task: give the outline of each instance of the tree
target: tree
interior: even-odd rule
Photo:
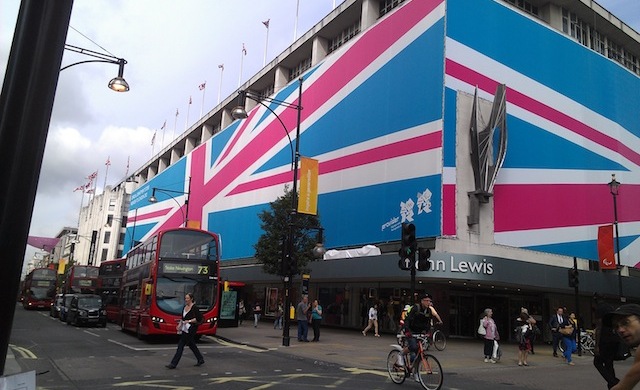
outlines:
[[[254,246],[256,258],[263,263],[263,271],[269,274],[283,276],[281,262],[288,250],[287,241],[290,234],[291,225],[293,225],[293,255],[297,258],[298,270],[304,272],[309,262],[313,260],[312,251],[317,241],[316,239],[320,222],[318,216],[294,213],[291,207],[293,192],[285,185],[285,194],[270,203],[270,209],[264,210],[259,216],[264,233],[260,237]]]

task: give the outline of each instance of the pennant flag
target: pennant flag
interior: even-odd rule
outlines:
[[[152,137],[151,143],[152,147],[155,143],[155,142],[157,131],[154,131],[154,133]]]
[[[110,166],[111,164],[110,160],[110,156],[109,155],[105,164],[106,166]]]
[[[84,190],[84,186],[82,185],[83,186],[76,187],[73,191],[73,192],[80,191]]]
[[[176,112],[175,116],[177,117],[179,114],[178,108],[177,110],[176,108]]]
[[[266,19],[268,20],[262,22],[262,23],[268,30],[269,26],[270,19]]]
[[[224,64],[219,64],[218,67],[219,68],[223,70],[224,70]]]
[[[166,120],[165,120],[161,128],[161,130],[164,130],[166,126]]]
[[[91,181],[95,179],[96,177],[97,179],[98,171],[96,171],[94,172],[87,177],[87,179]]]
[[[192,103],[192,98],[190,95],[188,104],[191,105]]]
[[[206,80],[205,82],[199,85],[199,90],[204,90],[206,87]]]
[[[599,261],[601,269],[616,269],[616,265],[614,248],[613,237],[613,225],[607,225],[603,226],[598,226],[598,237],[597,241]]]
[[[91,194],[94,193],[94,189],[89,189],[85,191],[87,194]]]
[[[243,42],[242,47],[242,52],[245,56],[247,53],[247,51],[245,47],[245,45]]]

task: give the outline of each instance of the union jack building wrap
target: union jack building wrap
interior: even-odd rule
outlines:
[[[300,154],[319,161],[318,210],[328,249],[398,241],[401,222],[415,223],[418,238],[436,237],[442,240],[468,240],[467,204],[473,181],[467,148],[471,105],[475,91],[483,102],[492,102],[499,84],[506,86],[506,155],[497,175],[488,206],[480,205],[485,220],[491,220],[492,244],[598,261],[598,226],[613,223],[613,204],[607,183],[614,172],[622,186],[617,200],[622,264],[638,266],[640,249],[640,76],[532,17],[519,12],[498,0],[409,0],[303,73]],[[223,261],[253,257],[253,247],[262,233],[258,216],[292,181],[290,142],[279,120],[267,108],[257,105],[245,120],[237,120],[142,185],[132,194],[127,233],[138,241],[163,228],[180,226],[186,221],[200,221],[202,228],[221,234]],[[270,104],[294,140],[297,110]],[[298,80],[292,80],[272,98],[298,105]],[[147,202],[154,187],[185,194],[176,196],[157,192],[158,203]],[[481,113],[488,119],[490,110]]]

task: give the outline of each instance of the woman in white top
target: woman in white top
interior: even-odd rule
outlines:
[[[378,331],[378,306],[376,302],[369,310],[368,315],[368,324],[366,328],[362,331],[363,336],[366,336],[368,331],[373,327],[375,332],[375,337],[380,337]]]

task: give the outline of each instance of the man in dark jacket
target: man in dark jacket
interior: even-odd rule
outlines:
[[[598,302],[595,313],[597,322],[596,333],[596,347],[595,347],[593,364],[607,383],[607,387],[610,389],[620,381],[615,375],[614,362],[614,358],[620,343],[620,338],[616,335],[611,327],[603,324],[602,318],[607,314],[614,310],[613,306],[605,302]]]

